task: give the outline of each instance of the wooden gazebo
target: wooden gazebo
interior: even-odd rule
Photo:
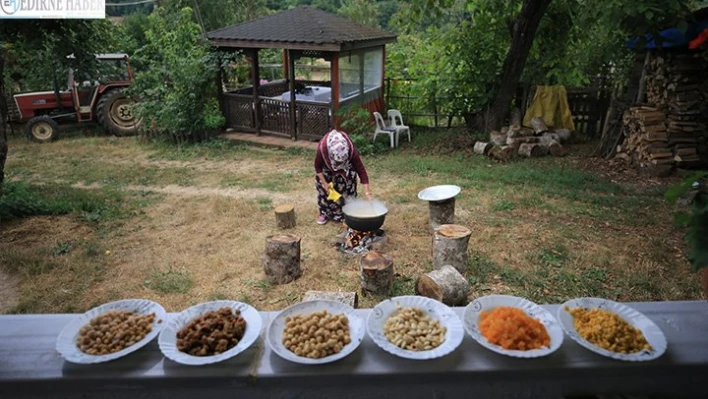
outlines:
[[[219,48],[243,51],[251,60],[251,85],[221,93],[221,102],[228,127],[241,131],[269,134],[303,140],[318,140],[330,129],[338,123],[334,117],[338,109],[350,105],[360,105],[372,111],[381,111],[383,107],[383,94],[385,54],[385,45],[396,40],[396,36],[384,31],[362,26],[348,19],[314,8],[303,6],[230,27],[210,32],[208,36],[213,45]],[[283,64],[285,78],[260,85],[258,51],[267,48],[283,49]],[[295,80],[295,60],[301,57],[322,58],[330,63],[330,81]]]

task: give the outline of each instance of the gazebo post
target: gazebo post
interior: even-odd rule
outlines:
[[[382,103],[383,105],[383,109],[379,112],[382,112],[386,110],[387,106],[386,99],[387,101],[386,94],[386,87],[385,82],[386,84],[385,75],[386,50],[385,46],[382,46],[382,60],[381,87],[382,93],[381,95],[383,99]]]
[[[287,50],[283,48],[282,55],[283,75],[283,77],[287,80],[289,76],[288,67],[289,64],[288,59]]]
[[[224,103],[223,82],[222,58],[219,56],[217,60],[216,80],[217,90],[217,97],[219,105],[219,109],[221,110],[222,114],[227,115],[226,108]],[[227,120],[227,125],[231,121]]]
[[[259,97],[259,89],[260,83],[259,68],[258,49],[253,49],[251,53],[252,81],[253,93],[254,115],[254,126],[256,130],[256,134],[260,136],[261,130],[261,111]]]
[[[296,109],[295,79],[295,56],[294,51],[287,49],[288,69],[287,67],[288,75],[288,79],[290,95],[290,112],[291,134],[291,140],[297,140],[297,132]]]
[[[333,128],[339,130],[340,128],[340,121],[337,115],[339,108],[339,97],[340,99],[339,91],[339,52],[332,52],[332,58],[330,64],[331,69],[330,74],[331,72],[331,96],[332,118],[332,122]]]

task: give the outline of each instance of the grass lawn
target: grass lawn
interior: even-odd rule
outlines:
[[[0,266],[5,286],[1,312],[78,312],[111,300],[140,297],[156,300],[172,312],[200,302],[228,298],[247,302],[263,310],[279,309],[299,301],[306,290],[358,290],[357,260],[338,253],[333,246],[341,225],[315,225],[316,207],[312,162],[315,153],[304,150],[281,150],[235,145],[219,140],[183,149],[160,144],[142,144],[135,138],[113,138],[75,130],[54,143],[42,145],[12,138],[7,166],[8,190],[24,200],[8,205],[7,195],[0,203]],[[474,231],[469,245],[471,260],[466,275],[473,287],[471,298],[496,293],[519,295],[541,303],[556,303],[577,296],[597,296],[626,301],[699,299],[699,282],[684,258],[683,232],[672,226],[673,209],[662,198],[665,182],[645,184],[637,179],[620,180],[589,167],[587,160],[575,154],[562,159],[515,160],[501,165],[456,149],[460,134],[441,131],[416,135],[414,142],[389,153],[364,157],[374,193],[390,207],[385,227],[389,236],[388,253],[394,258],[396,274],[392,295],[412,294],[416,276],[431,269],[431,239],[427,229],[427,204],[416,199],[417,191],[434,184],[458,184],[463,190],[457,201],[456,221]],[[261,261],[265,237],[276,232],[272,208],[283,203],[295,204],[299,224],[292,232],[302,237],[303,277],[290,284],[275,287],[264,280]],[[360,298],[361,307],[371,307],[382,298]],[[7,216],[24,213],[41,215],[7,220]]]

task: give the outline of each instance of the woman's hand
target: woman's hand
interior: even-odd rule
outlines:
[[[370,201],[374,199],[374,198],[373,194],[369,186],[369,184],[364,184],[363,187],[364,187],[364,191],[366,198]]]
[[[330,193],[330,188],[329,183],[325,180],[324,175],[323,173],[318,173],[317,175],[319,182],[324,189],[327,195],[331,194]]]

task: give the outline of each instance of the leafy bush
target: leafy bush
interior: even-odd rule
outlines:
[[[370,111],[358,106],[349,106],[341,109],[337,112],[337,117],[341,119],[341,129],[348,133],[353,143],[361,155],[371,155],[385,151],[388,147],[380,142],[378,143],[372,143],[372,133],[374,130],[374,125],[370,118]]]
[[[184,8],[178,11],[170,12],[164,8],[159,8],[148,17],[148,28],[145,34],[145,45],[136,52],[136,64],[142,67],[136,72],[133,93],[140,98],[140,102],[136,107],[136,112],[147,121],[146,125],[151,137],[159,137],[171,139],[178,142],[187,141],[198,141],[207,137],[207,132],[223,125],[225,121],[215,97],[214,79],[219,55],[212,52],[201,36],[200,26],[193,20],[193,11],[189,8]]]
[[[666,197],[669,202],[675,203],[683,196],[690,192],[691,214],[680,214],[676,217],[687,227],[686,240],[689,247],[689,261],[691,262],[693,270],[696,271],[708,266],[708,190],[705,186],[708,182],[708,172],[699,172],[685,179],[682,183],[671,188],[666,193]]]

